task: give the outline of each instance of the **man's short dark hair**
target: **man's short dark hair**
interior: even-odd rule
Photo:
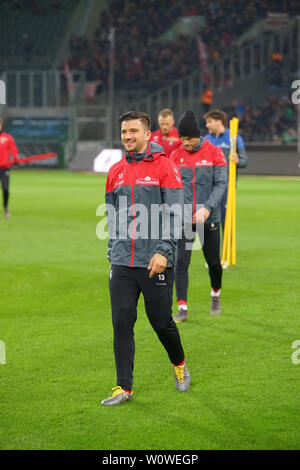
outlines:
[[[203,118],[205,121],[209,118],[211,118],[215,120],[221,120],[224,126],[226,126],[227,125],[228,117],[226,113],[218,109],[213,109],[204,114]]]
[[[151,120],[149,116],[145,113],[144,112],[132,111],[128,111],[119,117],[119,121],[121,125],[123,121],[135,120],[139,120],[144,124],[147,129],[147,130],[151,130]]]

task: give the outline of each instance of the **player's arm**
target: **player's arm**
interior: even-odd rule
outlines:
[[[105,193],[105,197],[106,213],[108,229],[108,248],[107,257],[110,262],[110,258],[112,246],[112,242],[114,235],[116,227],[115,205],[116,201],[113,189],[112,181],[110,171],[107,177]]]
[[[248,157],[246,152],[243,138],[239,135],[237,137],[237,152],[238,158],[237,167],[240,168],[244,168],[247,166],[248,162]]]
[[[157,245],[156,252],[150,261],[148,267],[150,272],[148,276],[152,277],[156,274],[162,273],[166,268],[168,259],[174,259],[177,246],[177,241],[182,231],[183,217],[183,187],[180,172],[175,165],[168,160],[165,160],[160,170],[160,181],[162,198],[162,202],[164,209],[163,217],[166,222],[163,226],[162,236]]]
[[[209,213],[220,205],[222,198],[227,186],[227,162],[225,157],[221,149],[215,146],[214,145],[213,154],[213,189],[208,199],[205,203],[203,208],[208,209]]]

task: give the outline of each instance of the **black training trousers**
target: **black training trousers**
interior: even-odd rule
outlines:
[[[9,170],[7,169],[0,169],[0,179],[2,187],[3,197],[3,205],[6,210],[8,206],[9,190]]]
[[[127,390],[132,390],[135,346],[134,339],[134,327],[137,317],[137,304],[141,291],[143,294],[146,312],[149,320],[159,339],[165,348],[172,363],[177,364],[184,360],[184,353],[177,327],[172,318],[172,297],[174,277],[174,268],[167,268],[164,273],[156,275],[150,280],[148,268],[135,268],[113,265],[111,268],[109,285],[111,301],[112,317],[114,336],[114,349],[117,377],[117,385]]]
[[[209,274],[211,282],[211,287],[215,289],[220,289],[222,282],[222,266],[220,260],[220,223],[204,223],[204,238],[202,248],[204,256],[209,268]],[[188,281],[188,268],[190,263],[192,251],[192,245],[195,239],[196,233],[195,226],[184,229],[182,238],[178,240],[177,259],[175,274],[175,279],[177,300],[183,300],[187,301]]]

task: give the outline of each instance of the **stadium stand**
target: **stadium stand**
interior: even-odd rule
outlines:
[[[40,69],[51,68],[56,53],[61,44],[65,31],[66,26],[69,22],[73,12],[79,0],[45,0],[41,1],[35,0],[2,0],[0,3],[0,18],[1,34],[0,53],[1,59],[0,70],[5,70],[14,68],[29,69],[36,67]]]
[[[271,142],[279,144],[287,144],[297,142],[296,124],[297,118],[295,108],[287,94],[280,97],[270,95],[260,105],[255,105],[248,102],[244,103],[235,101],[223,109],[228,114],[228,118],[239,117],[239,132],[247,142]],[[206,134],[204,123],[202,123],[202,133]]]
[[[157,0],[142,0],[137,4],[131,0],[114,0],[109,2],[108,9],[101,12],[98,27],[95,32],[93,40],[89,42],[85,38],[73,37],[70,43],[70,57],[69,64],[72,69],[85,70],[89,81],[99,80],[98,93],[108,88],[108,37],[110,27],[116,27],[116,55],[115,59],[116,73],[116,88],[135,89],[139,87],[151,91],[187,75],[199,67],[198,49],[195,34],[189,35],[181,34],[172,41],[163,41],[163,35],[181,16],[201,16],[205,19],[204,26],[201,30],[201,37],[205,45],[209,61],[218,60],[235,49],[235,41],[258,20],[266,17],[269,11],[292,13],[300,12],[299,2],[295,0],[286,0],[275,5],[271,0],[235,0],[212,2],[201,0],[196,4],[193,0],[178,1],[172,0],[167,5]]]
[[[295,141],[296,118],[294,109],[289,100],[291,78],[297,67],[297,54],[288,49],[289,61],[287,65],[285,50],[276,51],[272,35],[258,28],[273,10],[295,16],[300,9],[298,0],[285,0],[275,5],[271,0],[221,0],[209,2],[202,0],[170,0],[167,4],[158,0],[115,0],[94,2],[94,14],[101,3],[97,13],[83,35],[74,27],[75,35],[66,34],[72,15],[81,0],[3,0],[0,4],[0,23],[3,39],[0,44],[1,61],[0,71],[6,70],[7,92],[7,101],[10,108],[14,108],[14,114],[7,114],[10,118],[26,115],[26,108],[40,107],[50,112],[52,117],[62,117],[70,119],[70,129],[74,129],[74,140],[88,140],[105,139],[106,130],[115,127],[110,141],[119,146],[119,129],[116,117],[133,103],[149,113],[154,123],[159,108],[165,99],[173,98],[172,103],[164,102],[164,106],[171,106],[177,119],[183,109],[192,106],[200,118],[203,113],[201,101],[203,82],[193,82],[192,73],[203,74],[199,45],[199,37],[204,45],[209,65],[224,65],[227,55],[241,52],[241,45],[253,44],[250,39],[270,39],[270,47],[262,48],[259,57],[252,48],[251,54],[241,57],[240,70],[254,64],[253,76],[249,77],[242,76],[232,85],[232,74],[236,63],[231,63],[227,70],[219,71],[213,76],[212,82],[215,101],[211,106],[224,108],[230,116],[238,115],[241,121],[240,130],[247,141],[260,141],[286,143]],[[115,102],[112,116],[108,113],[109,47],[109,34],[111,26],[116,29],[115,66]],[[103,113],[101,125],[91,115],[89,105],[107,108]],[[180,21],[187,24],[193,17],[200,30],[178,28]],[[62,43],[67,41],[70,36],[68,60],[62,60],[64,53]],[[181,79],[186,80],[181,89],[171,90],[171,84],[178,83]],[[93,82],[97,84],[97,99],[93,100],[93,89],[87,86]],[[80,75],[76,71],[85,71],[87,83],[80,81],[84,74]],[[61,70],[52,70],[54,57]],[[257,93],[255,85],[260,81],[264,83]],[[250,82],[252,97],[245,95]],[[79,88],[81,92],[77,101],[73,98]],[[288,44],[297,44],[295,35]],[[220,100],[220,88],[225,98]],[[267,60],[261,68],[262,57]],[[184,95],[187,89],[189,94],[188,100]],[[16,113],[18,106],[25,109]],[[107,124],[106,119],[111,119],[112,125]]]

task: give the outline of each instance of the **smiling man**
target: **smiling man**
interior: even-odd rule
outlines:
[[[121,161],[112,166],[108,174],[106,188],[107,214],[112,207],[116,217],[116,236],[109,239],[108,256],[111,266],[109,285],[114,335],[114,350],[117,375],[117,386],[113,390],[112,396],[102,401],[102,405],[107,406],[119,405],[132,399],[133,372],[135,347],[134,338],[134,327],[137,316],[137,304],[141,292],[143,294],[146,313],[151,324],[166,351],[173,366],[176,388],[184,393],[190,387],[190,377],[185,361],[185,357],[177,327],[172,318],[172,297],[175,257],[178,236],[183,220],[172,207],[177,206],[183,211],[183,193],[181,176],[175,165],[166,158],[162,148],[150,142],[151,128],[150,118],[144,113],[131,111],[120,117],[122,142],[125,149],[125,154]],[[162,218],[158,218],[158,228],[152,220],[151,213],[152,206],[160,206],[164,204],[170,221],[170,230],[167,236],[163,236]],[[140,224],[138,214],[143,209],[148,219],[148,227],[147,236],[143,238],[137,229]],[[108,215],[108,228],[111,235],[112,221]],[[156,238],[152,236],[153,230],[158,234]],[[145,225],[147,220],[142,220]]]

